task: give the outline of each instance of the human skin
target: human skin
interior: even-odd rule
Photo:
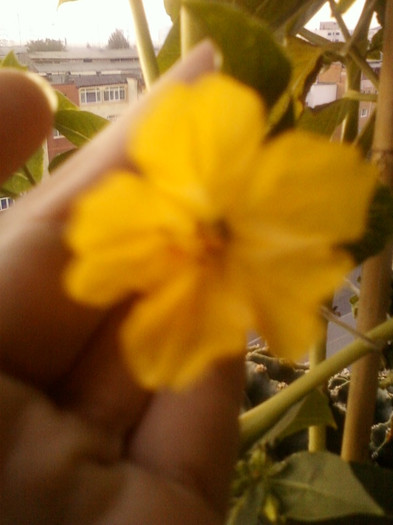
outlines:
[[[217,525],[224,522],[230,479],[238,443],[238,410],[242,394],[243,370],[241,358],[219,362],[187,390],[177,393],[165,391],[150,394],[137,385],[124,365],[117,337],[118,327],[132,300],[108,310],[98,310],[77,304],[64,295],[60,277],[70,255],[62,241],[64,225],[75,197],[111,168],[132,167],[124,151],[130,129],[147,108],[151,97],[158,96],[163,84],[178,79],[189,83],[214,68],[215,59],[213,46],[206,41],[197,48],[119,121],[111,125],[58,170],[50,179],[19,200],[15,206],[0,215],[0,522],[4,525],[43,525],[47,524],[78,525],[208,524]],[[51,128],[50,110],[44,96],[36,86],[10,71],[0,71],[0,115],[5,115],[11,106],[15,116],[0,121],[1,137],[18,137],[18,147],[10,146],[10,140],[0,141],[1,176],[3,180],[34,151]],[[25,90],[20,97],[21,82]]]

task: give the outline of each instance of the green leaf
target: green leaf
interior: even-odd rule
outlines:
[[[292,71],[288,89],[285,92],[269,114],[269,125],[273,127],[273,133],[280,131],[286,128],[282,125],[282,120],[284,116],[290,117],[288,127],[293,127],[294,123],[294,117],[298,116],[302,111],[304,106],[306,96],[320,69],[323,52],[322,48],[310,44],[301,39],[293,37],[288,37],[286,41],[286,51],[292,63]]]
[[[170,68],[180,57],[180,20],[178,19],[173,25],[166,38],[166,39],[157,56],[157,60],[160,72],[162,74]]]
[[[64,162],[70,158],[77,150],[77,148],[73,148],[69,150],[59,154],[55,156],[49,164],[48,169],[49,173],[51,173],[56,169]]]
[[[324,425],[336,427],[335,421],[329,406],[329,402],[326,396],[317,389],[302,400],[291,407],[286,413],[262,438],[262,443],[268,443],[272,445],[290,435],[314,425]]]
[[[346,98],[342,98],[332,102],[318,106],[314,109],[306,108],[298,121],[298,127],[303,130],[328,136],[330,137],[336,129],[343,121],[351,107],[352,101]]]
[[[34,186],[41,181],[44,167],[44,152],[41,146],[30,158],[26,163],[24,167],[20,168],[19,170],[6,180],[0,190],[0,194],[8,196],[12,195],[14,196],[18,196],[30,190]]]
[[[89,141],[101,130],[108,124],[108,121],[102,117],[89,112],[71,109],[57,111],[55,118],[55,122],[54,127],[70,141],[76,146],[79,147]]]
[[[367,53],[367,58],[371,59],[375,59],[377,60],[381,59],[381,54],[383,43],[384,31],[382,28],[376,32],[373,36]]]
[[[56,94],[58,103],[57,108],[58,111],[72,109],[78,109],[78,106],[77,106],[68,99],[64,94],[57,90],[55,92]]]
[[[55,115],[55,120],[54,127],[78,148],[90,140],[104,127],[109,123],[106,119],[91,112],[82,111],[63,94],[56,90],[58,102],[58,109]]]
[[[278,0],[238,0],[237,4],[249,6],[253,5],[253,14],[264,20],[272,30],[276,31],[289,33],[295,36],[299,29],[303,27],[316,13],[325,2],[325,0],[286,0],[278,3]]]
[[[13,51],[10,51],[1,62],[0,64],[1,68],[6,67],[18,69],[23,71],[27,71],[28,67],[27,66],[23,66],[17,59]]]
[[[385,26],[385,22],[386,2],[388,0],[377,0],[375,7],[375,11],[377,16],[378,23],[383,27]]]
[[[264,497],[264,482],[259,482],[249,488],[241,497],[237,498],[236,503],[231,508],[229,516],[226,525],[258,525],[259,521],[259,516],[263,505]]]
[[[376,114],[375,109],[372,114],[361,131],[356,140],[355,143],[361,150],[366,158],[369,155],[372,145],[374,133]]]
[[[344,248],[348,250],[354,258],[357,264],[359,264],[369,257],[377,254],[383,249],[388,239],[392,237],[393,233],[393,197],[391,192],[387,186],[379,185],[376,191],[369,209],[366,230],[363,236],[358,242],[345,245]]]
[[[354,4],[355,0],[339,0],[337,4],[337,8],[340,14],[343,14]]]
[[[180,12],[180,10],[181,0],[164,0],[164,6],[167,13],[170,17],[173,23],[178,19]]]
[[[322,62],[323,48],[312,45],[299,38],[292,37],[288,37],[286,43],[286,51],[292,63],[292,73],[290,83],[290,90],[295,100],[304,104],[306,96],[311,86],[315,80],[320,70]]]
[[[269,487],[281,503],[281,512],[285,517],[307,522],[324,520],[353,515],[364,515],[384,516],[384,511],[370,495],[352,469],[350,464],[342,460],[336,455],[325,452],[311,453],[301,452],[291,456],[283,463],[285,467],[272,475],[269,480]]]
[[[277,43],[267,27],[257,19],[227,4],[200,0],[185,0],[184,5],[192,22],[197,28],[201,35],[212,38],[221,50],[223,57],[223,71],[231,75],[235,78],[259,91],[268,106],[273,105],[287,87],[290,78],[291,70],[290,63],[283,50]]]

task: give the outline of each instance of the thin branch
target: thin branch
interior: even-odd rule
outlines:
[[[330,310],[326,306],[321,307],[321,311],[326,320],[335,324],[339,326],[352,335],[357,338],[362,340],[366,343],[374,347],[374,349],[378,351],[381,350],[381,346],[370,339],[365,335],[361,333],[356,329],[343,321],[338,317]]]
[[[149,88],[154,81],[159,77],[159,70],[151,37],[144,9],[142,0],[129,0],[134,22],[138,52],[141,64],[142,70],[146,85]]]
[[[321,36],[314,33],[306,28],[302,28],[299,32],[299,35],[308,40],[311,44],[327,48],[327,50],[337,55],[343,60],[347,55],[353,60],[368,80],[373,84],[377,90],[379,86],[379,79],[375,72],[365,59],[360,54],[357,49],[347,43],[343,46],[341,50],[337,50],[335,45],[333,48],[331,41]],[[330,44],[331,49],[328,48]]]
[[[338,25],[342,32],[346,42],[350,40],[351,36],[349,31],[342,17],[340,12],[337,7],[337,5],[334,0],[329,0],[329,3],[331,11],[333,15],[336,20]]]
[[[372,341],[372,345],[361,339],[354,341],[335,354],[316,366],[313,370],[302,376],[275,395],[259,405],[241,415],[239,419],[241,442],[241,450],[245,450],[270,429],[285,413],[289,408],[327,380],[332,376],[347,367],[352,363],[363,356],[370,354],[380,357],[380,353],[375,351],[375,343],[379,346],[393,338],[393,319],[390,319],[366,333],[367,338]]]

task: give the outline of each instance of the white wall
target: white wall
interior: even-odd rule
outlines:
[[[306,102],[307,106],[313,108],[319,105],[331,102],[337,99],[337,85],[332,83],[320,84],[317,83],[312,85],[308,94],[306,98]]]

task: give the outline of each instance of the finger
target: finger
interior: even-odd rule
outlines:
[[[88,349],[82,354],[72,370],[57,384],[51,394],[57,405],[78,414],[93,425],[105,431],[120,443],[119,449],[123,454],[124,448],[125,436],[139,420],[151,395],[131,380],[130,373],[125,364],[118,335],[124,315],[129,314],[130,304],[125,304],[118,307],[95,333],[90,342]]]
[[[216,53],[213,44],[209,41],[204,41],[188,54],[186,59],[175,66],[164,76],[158,81],[146,97],[122,116],[116,123],[108,127],[96,138],[56,171],[56,176],[40,187],[35,192],[31,192],[25,204],[36,210],[40,217],[44,216],[63,221],[75,196],[88,187],[109,170],[116,168],[132,168],[127,152],[127,144],[132,138],[132,134],[138,126],[139,119],[142,118],[153,97],[158,97],[166,85],[174,81],[191,82],[206,72],[214,70],[217,66]]]
[[[54,94],[44,81],[40,81],[39,77],[14,69],[5,68],[0,70],[0,182],[22,165],[34,152],[41,144],[52,128],[54,111],[56,106],[56,98]]]
[[[56,400],[61,406],[78,412],[93,423],[108,430],[123,439],[127,431],[134,426],[150,397],[148,393],[130,381],[130,373],[126,368],[118,340],[118,332],[122,319],[121,310],[127,316],[131,305],[127,304],[122,306],[104,320],[103,327],[99,328],[90,342],[88,351],[83,354],[73,369],[56,387]],[[204,43],[196,49],[189,59],[173,69],[170,74],[163,78],[151,96],[157,96],[165,83],[178,79],[185,81],[191,81],[204,72],[214,67],[214,56],[211,45]],[[64,210],[67,201],[96,177],[99,170],[103,170],[103,162],[107,162],[108,158],[99,158],[100,165],[82,180],[76,177],[71,181],[69,175],[64,182],[67,186],[67,192],[63,188],[56,205],[49,205],[49,213],[53,213],[53,209]],[[112,138],[111,146],[112,162],[116,162],[120,165],[126,165],[129,161],[124,154],[125,145],[124,139],[129,133],[129,123],[130,117],[126,116],[123,121],[124,128],[118,127],[117,132]],[[143,104],[132,114],[134,120],[137,114],[143,114]],[[107,149],[109,137],[101,136],[104,141]],[[97,155],[90,155],[96,160]],[[100,148],[98,144],[97,154]],[[117,161],[113,160],[117,155]]]
[[[127,163],[125,144],[129,134],[129,129],[150,102],[147,96],[142,102],[128,112],[122,120],[108,127],[99,137],[84,148],[59,170],[57,174],[34,190],[5,214],[0,224],[0,283],[3,304],[0,310],[0,339],[2,366],[19,376],[45,386],[49,385],[68,372],[83,349],[108,313],[87,308],[69,301],[62,290],[61,277],[68,255],[62,241],[64,221],[75,196],[109,169]],[[176,79],[190,82],[205,72],[214,69],[214,49],[210,43],[204,43],[157,85],[151,96],[158,96],[163,83]]]
[[[149,470],[186,486],[200,494],[218,512],[224,515],[227,505],[229,482],[238,448],[238,417],[243,388],[244,364],[242,357],[217,364],[209,373],[190,389],[179,393],[168,392],[160,394],[153,398],[136,434],[131,439],[129,449],[131,460]]]

